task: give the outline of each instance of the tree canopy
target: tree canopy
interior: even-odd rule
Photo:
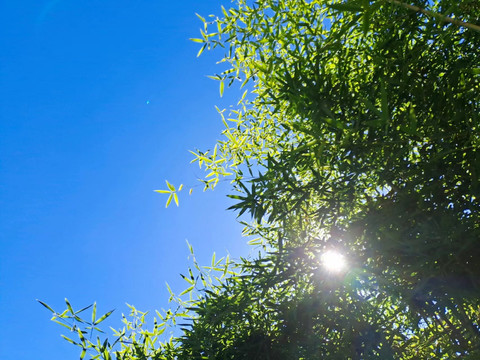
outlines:
[[[247,90],[234,111],[219,111],[226,129],[212,152],[196,151],[196,161],[207,170],[204,185],[212,189],[222,177],[232,178],[234,206],[239,215],[250,214],[253,221],[246,223],[245,234],[253,236],[252,245],[258,247],[258,257],[237,261],[213,259],[208,269],[195,263],[185,278],[189,286],[181,297],[171,294],[180,307],[161,315],[153,330],[142,329],[143,314],[132,307],[133,320],[125,320],[126,328],[117,334],[117,341],[91,342],[83,335],[97,326],[99,321],[84,322],[69,305],[63,315],[52,310],[57,321],[75,320],[79,324],[77,345],[94,353],[93,358],[114,359],[423,359],[480,358],[480,3],[470,0],[377,0],[328,1],[324,0],[237,0],[232,8],[223,10],[222,17],[201,18],[205,25],[199,42],[203,49],[223,48],[225,71],[211,77],[220,81],[220,90],[238,82]],[[346,267],[336,273],[323,267],[321,255],[330,250],[338,252],[346,259]],[[180,321],[181,335],[163,342],[158,339],[167,323]],[[176,188],[169,185],[169,191],[177,202]]]

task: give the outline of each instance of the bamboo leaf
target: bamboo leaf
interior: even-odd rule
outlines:
[[[166,208],[168,208],[172,200],[174,193],[171,193],[167,200],[166,204]]]
[[[88,309],[94,305],[92,304],[79,310],[74,313],[77,314],[78,314]]]
[[[175,192],[175,187],[167,181],[166,182],[166,183],[171,192]]]
[[[62,334],[61,337],[65,339],[67,341],[75,345],[79,346],[81,345],[77,343],[71,339]]]
[[[65,298],[65,302],[69,311],[70,311],[73,316],[75,314],[73,309],[67,298]]]
[[[180,293],[179,296],[182,296],[186,294],[191,292],[194,288],[195,285],[193,285],[189,287]]]
[[[207,45],[207,43],[205,43],[200,49],[197,54],[197,58],[198,57],[202,54],[205,49]]]
[[[37,299],[37,303],[38,302],[53,313],[55,313],[55,312],[50,306],[43,302]]]
[[[96,320],[96,301],[93,305],[92,314],[92,323],[94,324]]]
[[[224,89],[224,81],[221,81],[220,84],[219,91],[220,93],[220,97],[223,97]]]
[[[102,316],[94,322],[94,325],[98,325],[99,324],[109,317],[114,311],[115,310],[112,310],[108,312]]]

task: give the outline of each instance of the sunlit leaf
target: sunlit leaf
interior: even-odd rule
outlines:
[[[43,302],[37,299],[37,303],[38,302],[42,305],[48,309],[53,313],[55,313],[55,312],[50,306]]]
[[[171,193],[167,200],[166,205],[167,209],[170,204],[175,193]]]
[[[101,323],[102,322],[111,315],[114,311],[115,310],[112,310],[103,315],[98,319],[94,322],[94,325],[97,325]]]

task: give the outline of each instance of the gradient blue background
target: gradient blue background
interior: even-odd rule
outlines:
[[[201,23],[195,15],[221,14],[220,4],[229,5],[229,1],[178,1],[146,0],[124,1],[32,0],[20,1],[1,1],[0,22],[0,265],[0,360],[35,359],[78,359],[79,350],[60,338],[63,328],[49,321],[50,313],[34,300],[41,299],[59,310],[64,308],[64,296],[78,309],[97,300],[100,313],[116,308],[109,325],[120,326],[121,313],[127,311],[125,303],[133,304],[143,311],[167,307],[166,280],[176,291],[185,288],[178,274],[188,268],[186,238],[193,245],[201,262],[208,263],[213,251],[219,257],[229,251],[235,258],[248,252],[234,213],[224,210],[232,203],[224,197],[229,188],[228,182],[214,192],[203,193],[201,184],[195,179],[204,175],[191,160],[190,149],[211,147],[220,136],[222,124],[214,106],[226,107],[237,102],[237,91],[229,92],[220,100],[217,83],[205,76],[222,70],[215,64],[221,53],[207,53],[196,59],[199,45],[187,39],[198,36]],[[165,187],[165,178],[177,185],[196,186],[192,195],[182,194],[180,207],[165,208],[166,197],[152,191]]]

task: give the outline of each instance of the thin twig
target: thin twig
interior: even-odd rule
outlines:
[[[466,22],[456,19],[424,9],[414,5],[407,4],[397,0],[386,0],[389,2],[417,12],[419,12],[431,17],[437,18],[443,21],[448,22],[457,26],[460,26],[468,28],[478,32],[480,32],[480,26]]]

